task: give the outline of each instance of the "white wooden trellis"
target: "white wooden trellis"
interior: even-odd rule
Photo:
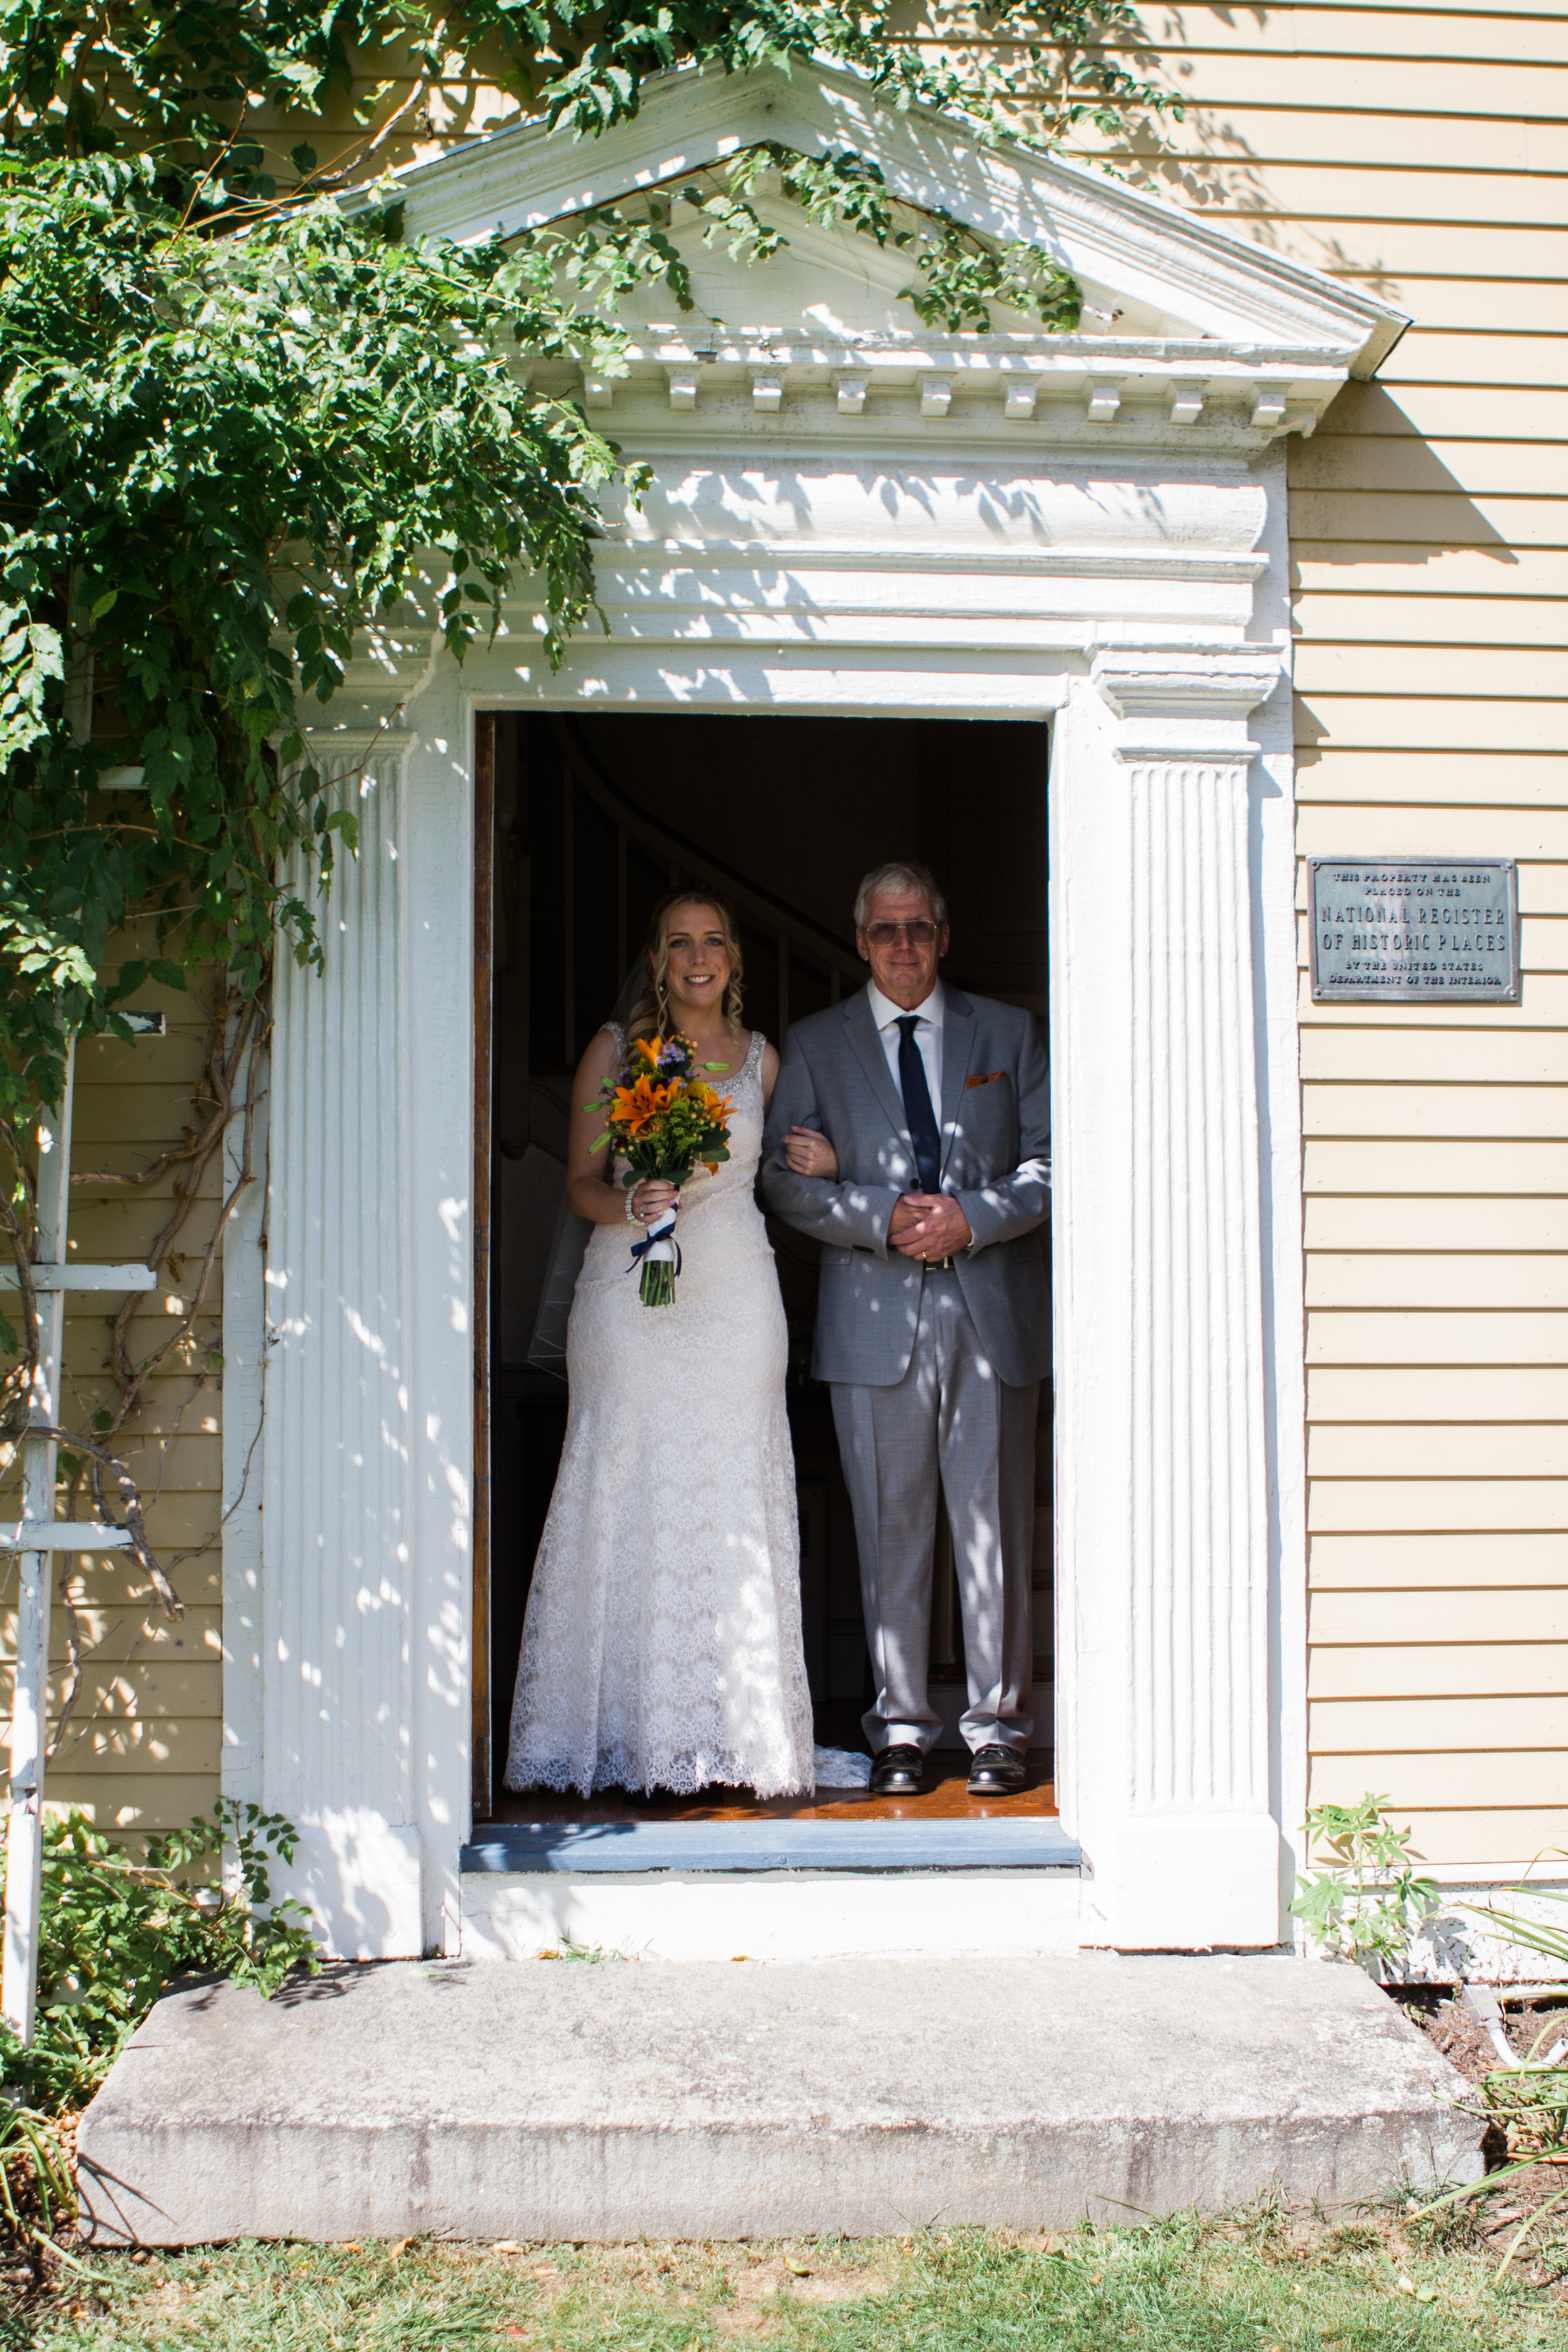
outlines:
[[[30,1274],[39,1298],[39,1349],[28,1418],[33,1428],[23,1437],[23,1519],[0,1525],[0,1549],[19,1554],[16,1670],[11,1728],[3,1979],[0,1982],[0,2011],[26,2045],[34,2036],[39,1946],[44,1781],[47,1735],[47,1681],[52,1556],[60,1551],[107,1551],[130,1548],[130,1531],[110,1523],[58,1521],[55,1517],[56,1443],[43,1432],[58,1424],[66,1293],[70,1290],[132,1291],[155,1287],[155,1273],[144,1265],[89,1265],[68,1264],[67,1241],[74,1057],[73,1038],[68,1040],[64,1076],[58,1110],[39,1117],[35,1256]],[[0,1268],[0,1286],[19,1286],[15,1267]],[[142,1016],[137,1024],[157,1034],[163,1023]]]

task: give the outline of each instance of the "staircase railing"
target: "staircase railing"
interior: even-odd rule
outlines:
[[[563,945],[563,1018],[567,1038],[575,1036],[575,990],[574,793],[580,788],[616,828],[616,967],[625,972],[638,944],[628,936],[628,853],[633,845],[668,872],[670,888],[691,883],[719,889],[740,920],[772,946],[777,959],[778,1026],[781,1037],[790,1022],[791,960],[826,982],[829,1003],[837,1003],[847,982],[852,990],[863,982],[866,971],[853,949],[819,924],[674,832],[632,801],[606,773],[570,718],[556,716],[551,721],[563,772],[565,931]]]

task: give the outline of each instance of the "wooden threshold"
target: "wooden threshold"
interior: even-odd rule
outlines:
[[[914,1798],[879,1797],[858,1790],[822,1790],[815,1799],[784,1798],[763,1801],[742,1790],[714,1788],[689,1797],[665,1793],[647,1798],[614,1789],[587,1799],[541,1790],[506,1796],[492,1806],[488,1823],[475,1823],[474,1841],[482,1843],[488,1828],[523,1824],[580,1826],[785,1821],[912,1822],[1055,1819],[1054,1759],[1048,1751],[1031,1757],[1026,1788],[1015,1796],[971,1798],[966,1791],[967,1758],[941,1750],[928,1761],[926,1790]]]

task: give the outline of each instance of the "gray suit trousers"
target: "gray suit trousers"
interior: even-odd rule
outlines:
[[[832,1384],[834,1417],[856,1524],[865,1620],[878,1696],[862,1721],[871,1750],[905,1742],[930,1750],[942,1727],[927,1690],[938,1474],[952,1528],[964,1638],[968,1703],[961,1731],[971,1750],[994,1743],[1024,1752],[1032,1729],[1031,1567],[1037,1382],[1008,1386],[985,1358],[955,1273],[930,1266],[922,1281],[917,1335],[908,1371],[893,1385]]]

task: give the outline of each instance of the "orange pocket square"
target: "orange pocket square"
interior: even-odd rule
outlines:
[[[967,1076],[966,1087],[971,1089],[992,1083],[1005,1076],[1005,1072],[1000,1069],[990,1073]]]

